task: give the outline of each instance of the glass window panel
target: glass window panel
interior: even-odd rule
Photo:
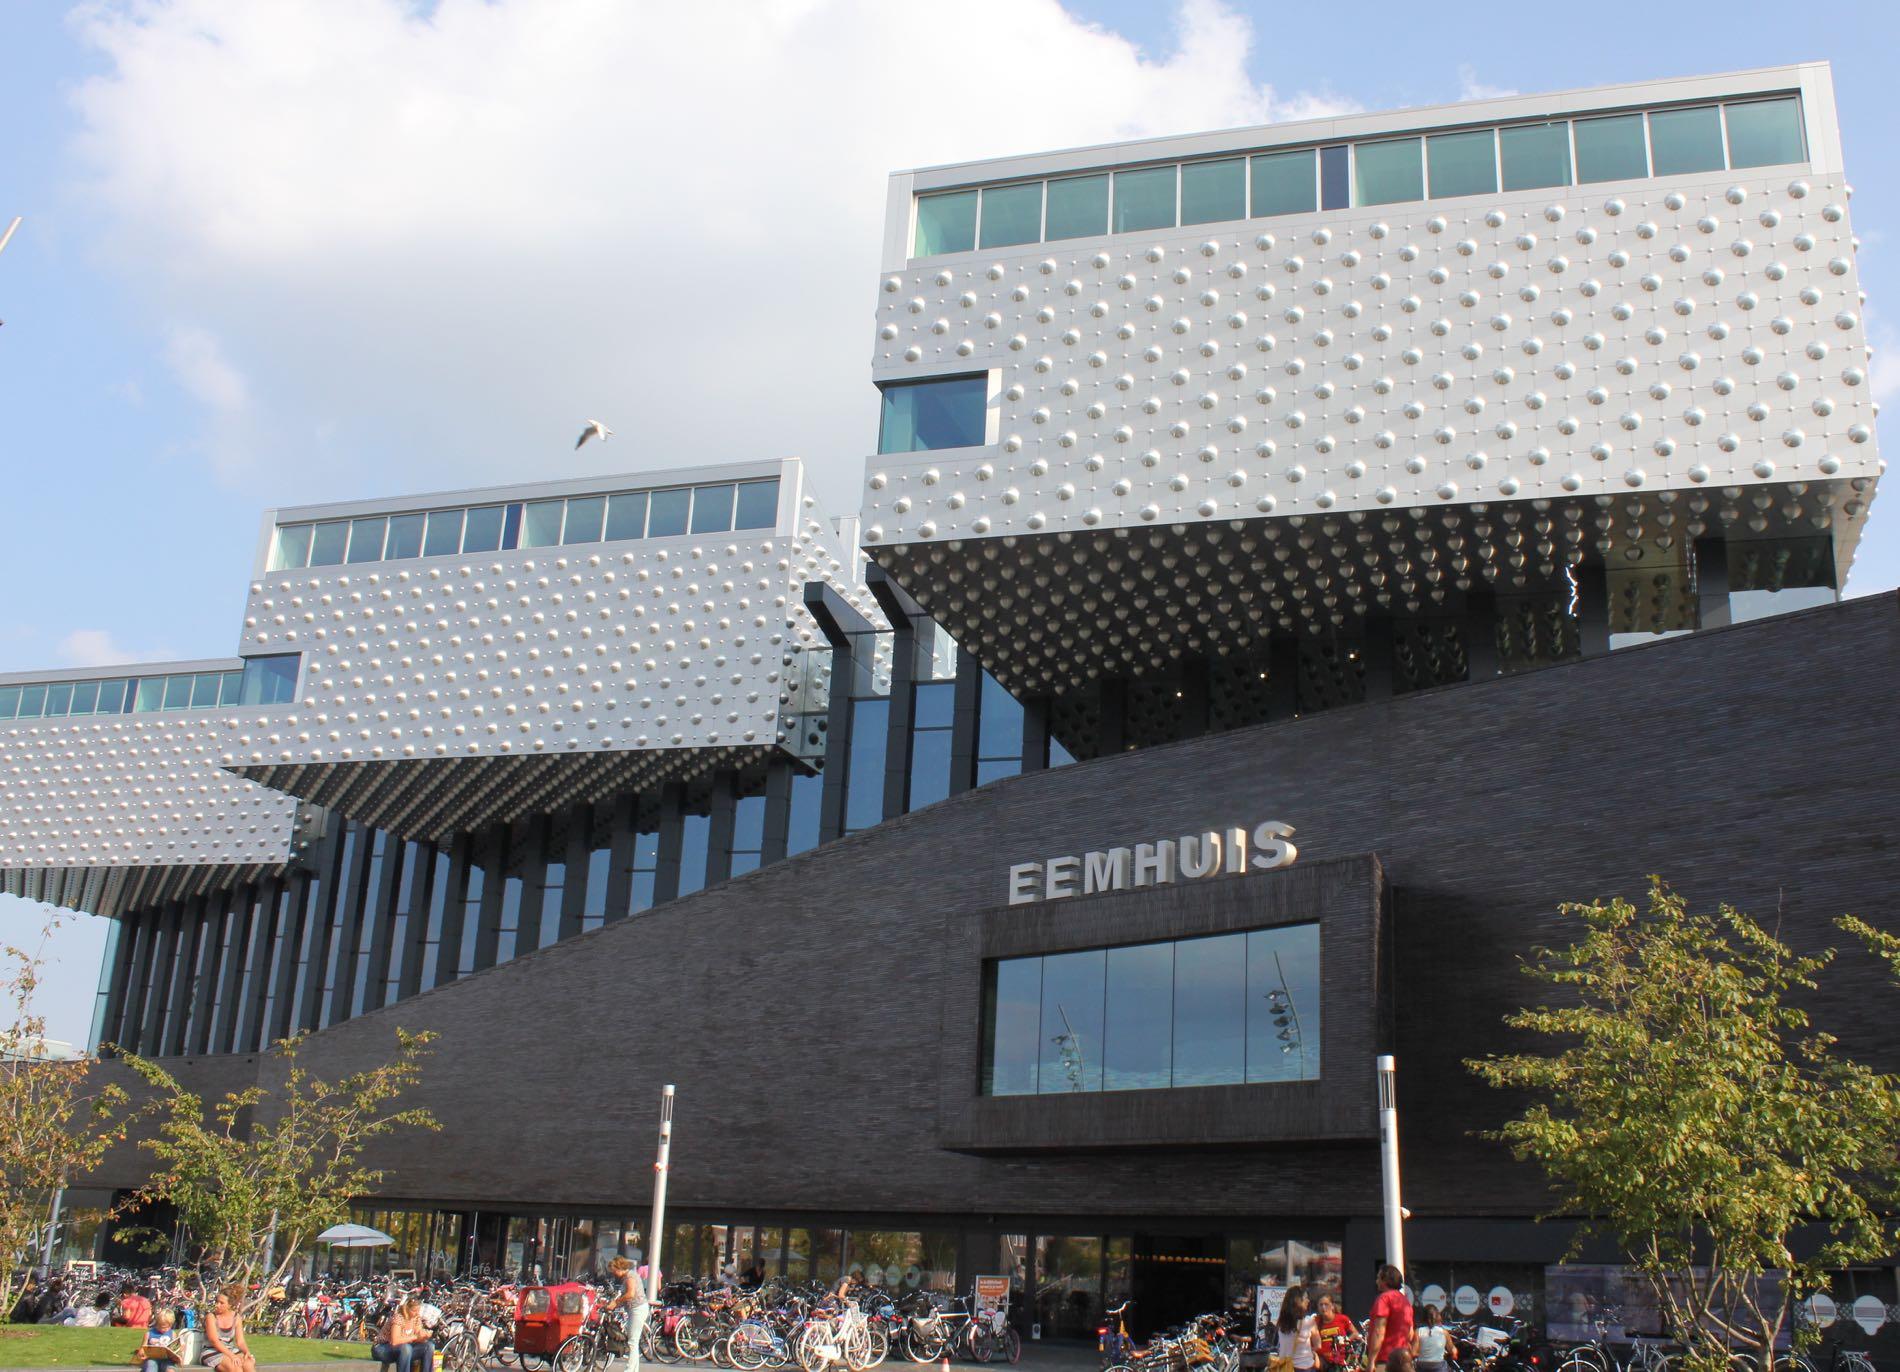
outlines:
[[[1052,735],[1047,740],[1047,752],[1046,765],[1050,770],[1072,764],[1077,760],[1060,741]]]
[[[96,682],[75,683],[73,689],[70,712],[75,715],[91,715],[96,709],[100,683]]]
[[[1510,127],[1499,130],[1503,190],[1512,191],[1570,185],[1571,180],[1569,124],[1561,122]]]
[[[503,529],[504,513],[502,506],[487,506],[467,509],[462,544],[462,552],[485,552],[500,549]]]
[[[1187,163],[1181,167],[1181,223],[1185,225],[1246,219],[1246,162],[1241,157],[1208,162]]]
[[[343,564],[349,535],[349,524],[344,521],[333,521],[314,525],[310,561],[310,566],[328,566]]]
[[[918,257],[973,250],[975,243],[978,193],[975,189],[918,197],[916,211],[916,235],[913,255]]]
[[[912,737],[911,766],[908,782],[908,809],[915,810],[947,798],[950,792],[951,748],[951,731],[946,728],[917,731]]]
[[[735,803],[733,839],[732,843],[735,850],[752,852],[762,848],[765,811],[765,796],[740,797]]]
[[[1365,206],[1420,200],[1424,194],[1420,138],[1403,138],[1354,145],[1355,188],[1354,205]]]
[[[1108,228],[1109,178],[1107,173],[1048,181],[1045,239],[1054,240],[1104,235]]]
[[[771,528],[776,525],[779,493],[779,481],[774,479],[742,483],[737,486],[736,510],[733,527],[739,530],[761,528]]]
[[[0,687],[0,721],[15,719],[18,714],[22,688],[15,686],[10,687]]]
[[[1644,139],[1643,117],[1640,113],[1574,121],[1573,127],[1578,183],[1587,183],[1640,178],[1648,175],[1648,162]]]
[[[731,484],[699,486],[694,489],[690,531],[694,533],[725,532],[731,530],[734,489]]]
[[[270,705],[284,703],[294,699],[300,656],[295,653],[247,659],[242,673],[243,681],[239,702],[246,705]]]
[[[65,717],[71,713],[72,687],[70,683],[58,683],[48,687],[44,717]]]
[[[1427,140],[1430,194],[1433,198],[1496,193],[1498,189],[1496,137],[1493,129],[1434,135]]]
[[[526,503],[519,546],[527,548],[547,547],[558,544],[561,540],[564,500],[546,500]]]
[[[1076,1339],[1093,1335],[1100,1308],[1102,1239],[1095,1236],[1040,1236],[1037,1241],[1037,1290],[1035,1294],[1035,1312],[1045,1338]]]
[[[351,521],[351,528],[348,561],[353,564],[375,561],[382,558],[386,536],[387,518],[375,517]]]
[[[690,488],[673,488],[651,492],[650,498],[647,537],[660,537],[684,534],[687,530],[689,508],[691,497]]]
[[[1659,176],[1721,170],[1726,165],[1718,106],[1709,106],[1650,112],[1649,117],[1653,175]]]
[[[1046,1094],[1101,1090],[1102,1077],[1102,1026],[1106,951],[1098,949],[1044,956],[1041,1007],[1039,1093]]]
[[[853,701],[851,708],[851,726],[847,780],[845,830],[850,833],[881,823],[888,724],[889,700],[881,697]]]
[[[310,553],[312,529],[308,523],[281,527],[277,529],[270,566],[273,571],[300,568],[307,565]]]
[[[162,706],[163,710],[189,709],[194,679],[191,674],[182,674],[165,678],[163,702]]]
[[[568,500],[562,539],[563,544],[578,544],[600,542],[607,499],[604,495],[572,498]]]
[[[166,679],[162,677],[153,677],[139,680],[136,687],[134,710],[141,713],[158,711],[162,706]]]
[[[889,385],[883,388],[879,444],[881,454],[981,446],[987,437],[988,377],[980,375],[924,382]]]
[[[709,816],[688,814],[683,816],[680,861],[679,894],[683,896],[702,889],[706,881],[709,828]]]
[[[1319,925],[1307,924],[1252,932],[1247,935],[1248,1010],[1247,1081],[1254,1082],[1316,1079],[1320,1076],[1321,1014]]]
[[[953,722],[955,693],[954,682],[921,683],[914,688],[913,727],[917,729],[948,729]]]
[[[1184,940],[1175,944],[1172,1083],[1176,1087],[1237,1083],[1245,1081],[1246,1051],[1246,934]]]
[[[1106,1019],[1104,1034],[1104,1090],[1167,1088],[1171,1085],[1170,1046],[1173,1008],[1174,944],[1164,943],[1107,950]]]
[[[997,780],[1015,776],[1021,773],[1021,759],[981,759],[977,762],[975,784],[981,786]]]
[[[44,685],[22,687],[19,703],[18,719],[37,719],[43,717],[47,691]]]
[[[1023,706],[985,670],[983,674],[979,708],[978,752],[981,758],[988,760],[1020,760],[1023,748]]]
[[[523,506],[519,503],[512,503],[504,507],[502,532],[500,545],[503,550],[513,549],[519,546],[519,534],[522,518]]]
[[[196,709],[217,706],[222,687],[222,673],[198,673],[191,678],[190,708]]]
[[[1305,149],[1289,152],[1257,155],[1251,159],[1252,196],[1251,211],[1254,217],[1309,212],[1318,209],[1318,189],[1314,150]]]
[[[121,713],[124,708],[127,682],[123,680],[112,680],[99,683],[99,696],[97,709],[100,714]]]
[[[609,498],[604,531],[604,541],[620,541],[635,540],[644,536],[647,510],[647,494],[643,492],[615,494]]]
[[[1121,233],[1174,227],[1176,223],[1176,192],[1177,166],[1171,165],[1114,173],[1113,219],[1115,232]]]
[[[430,512],[426,517],[426,530],[423,549],[423,556],[436,556],[453,555],[461,550],[464,512],[459,509]]]
[[[1041,236],[1043,185],[1040,181],[1017,185],[985,188],[982,193],[981,246],[986,249],[1037,242]]]
[[[820,830],[822,777],[817,775],[795,775],[792,780],[787,849],[788,856],[817,847]]]
[[[1807,161],[1798,98],[1786,98],[1726,105],[1725,110],[1730,168],[1741,168]]]
[[[225,672],[221,675],[218,705],[235,705],[240,703],[241,692],[244,674],[241,670]]]
[[[1037,1090],[1042,958],[1020,958],[992,963],[986,975],[987,1012],[983,1020],[990,1039],[983,1057],[984,1077],[981,1088],[983,1094],[996,1095],[1034,1094]]]
[[[1320,172],[1321,208],[1327,210],[1347,208],[1350,202],[1350,180],[1348,148],[1342,144],[1320,149]]]
[[[390,517],[384,555],[388,559],[404,559],[417,557],[421,554],[425,516],[418,513]]]

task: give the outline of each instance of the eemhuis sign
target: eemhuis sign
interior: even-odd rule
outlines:
[[[1287,867],[1297,859],[1298,849],[1290,840],[1295,827],[1282,821],[1266,820],[1251,828],[1235,827],[1080,854],[1061,855],[1011,865],[1008,870],[1008,904],[1015,905],[1227,875]]]

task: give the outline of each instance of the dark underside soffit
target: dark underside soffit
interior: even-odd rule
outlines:
[[[1461,595],[1475,590],[1493,593],[1503,617],[1517,620],[1515,643],[1499,643],[1514,667],[1562,659],[1565,635],[1538,621],[1553,598],[1572,599],[1571,567],[1599,567],[1610,578],[1612,632],[1658,632],[1676,629],[1695,592],[1687,553],[1697,538],[1722,537],[1740,554],[1753,547],[1762,557],[1739,556],[1732,577],[1740,588],[1765,567],[1764,582],[1805,545],[1851,551],[1866,504],[1848,482],[1817,482],[1748,489],[1730,488],[1231,520],[869,546],[865,552],[1013,694],[1061,698],[1106,680],[1152,677],[1189,658],[1245,662],[1274,638],[1351,639],[1370,616],[1413,621],[1456,610]],[[1408,650],[1448,664],[1462,650],[1454,643],[1420,644],[1415,637]],[[1837,586],[1845,571],[1829,553],[1808,581]]]
[[[148,908],[236,887],[283,873],[284,864],[197,864],[163,866],[17,869],[0,869],[0,892],[105,917],[115,917],[127,910]]]
[[[441,842],[453,833],[513,821],[524,816],[674,782],[688,782],[720,768],[740,768],[765,759],[774,749],[768,745],[739,746],[318,764],[231,766],[233,773],[407,839]]]

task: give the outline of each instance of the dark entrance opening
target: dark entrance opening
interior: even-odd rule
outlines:
[[[1219,1235],[1134,1235],[1132,1249],[1130,1332],[1144,1339],[1156,1331],[1180,1325],[1199,1315],[1223,1310],[1225,1303],[1225,1245]]]

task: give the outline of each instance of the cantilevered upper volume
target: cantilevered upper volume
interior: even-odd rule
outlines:
[[[529,485],[269,512],[259,542],[237,659],[102,674],[52,673],[0,679],[0,735],[6,785],[0,803],[0,869],[10,890],[104,913],[267,875],[293,860],[326,809],[406,838],[428,839],[703,775],[781,750],[808,757],[811,741],[797,736],[825,711],[829,652],[804,603],[805,583],[826,583],[869,622],[883,622],[846,549],[808,491],[802,464],[789,460]]]
[[[1842,584],[1879,474],[1855,254],[1829,68],[1807,65],[1148,141],[902,173],[892,178],[872,373],[882,392],[881,452],[867,463],[862,537],[870,554],[1012,689],[1058,693],[1195,654],[1226,658],[1276,634],[1352,634],[1369,617],[1423,618],[1481,592],[1522,601],[1516,652],[1526,661],[1573,652],[1580,577],[1599,589],[1612,630],[1693,628],[1697,585],[1719,571],[1734,591]]]

